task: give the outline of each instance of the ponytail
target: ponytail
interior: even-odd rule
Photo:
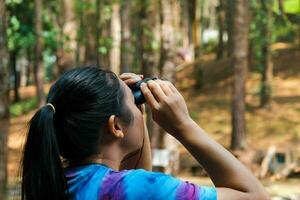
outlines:
[[[49,106],[44,106],[33,116],[29,123],[29,129],[23,153],[22,168],[22,200],[63,200],[67,199],[67,187],[60,156],[58,143],[56,137],[54,125],[54,110]]]

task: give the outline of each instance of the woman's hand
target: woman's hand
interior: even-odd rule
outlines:
[[[128,73],[124,73],[119,76],[119,77],[126,85],[130,86],[143,79],[144,76],[140,74]],[[145,118],[146,111],[145,110],[145,106],[143,103],[142,105],[138,105],[138,107],[142,113]]]
[[[178,136],[182,131],[181,129],[187,124],[193,121],[192,120],[189,115],[187,107],[185,102],[182,96],[172,83],[168,81],[163,81],[158,79],[156,80],[151,80],[146,83],[141,83],[141,89],[145,98],[151,109],[153,118],[158,124],[173,136]]]

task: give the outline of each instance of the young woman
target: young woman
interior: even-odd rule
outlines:
[[[269,198],[259,181],[239,161],[220,145],[211,139],[190,117],[184,99],[178,91],[170,82],[160,80],[150,81],[141,85],[142,92],[152,111],[152,117],[161,127],[180,141],[205,169],[216,187],[200,187],[188,182],[184,182],[169,175],[155,172],[151,172],[151,157],[148,133],[143,116],[144,107],[135,105],[133,94],[128,86],[140,80],[142,76],[129,73],[123,74],[118,78],[114,73],[94,67],[83,67],[71,70],[62,75],[51,88],[47,100],[48,104],[39,109],[31,120],[24,150],[22,182],[22,199],[33,200],[57,200],[70,199],[74,200],[119,199],[197,199],[208,200],[221,199],[236,200],[241,199],[264,200]]]

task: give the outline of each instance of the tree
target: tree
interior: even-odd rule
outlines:
[[[43,49],[42,34],[42,0],[35,0],[35,34],[36,38],[35,49],[35,54],[34,73],[36,89],[36,93],[38,98],[38,106],[40,107],[44,105],[45,103],[45,99],[43,85],[44,76],[43,61],[42,53]]]
[[[162,18],[161,21],[161,44],[160,67],[161,65],[160,74],[161,78],[171,81],[175,84],[176,76],[176,65],[175,61],[176,53],[177,42],[176,33],[179,32],[179,26],[178,13],[180,13],[180,7],[177,1],[171,0],[160,0],[160,14]],[[172,137],[168,134],[166,134],[164,130],[160,128],[160,134],[158,140],[158,148],[166,148],[170,151],[173,156],[172,165],[167,167],[166,172],[170,173],[171,172],[176,172],[177,169],[178,171],[179,161],[178,142]]]
[[[75,52],[76,64],[77,66],[81,64],[80,53],[82,52],[80,51],[81,47],[82,43],[83,45],[85,32],[84,25],[84,16],[83,14],[84,4],[82,0],[76,0],[74,3],[76,17],[78,22],[77,21],[78,26],[77,24],[78,29],[76,37],[76,48]]]
[[[227,55],[230,56],[232,55],[233,51],[233,30],[234,10],[235,12],[234,5],[234,0],[226,0],[226,6],[225,4],[226,10],[226,27],[228,39],[227,42]]]
[[[161,28],[161,51],[160,62],[159,66],[161,67],[160,71],[160,75],[164,78],[172,82],[176,81],[175,80],[175,70],[176,72],[174,60],[176,52],[176,40],[174,22],[174,12],[173,7],[174,1],[172,0],[162,0],[160,1],[161,13],[162,21]]]
[[[6,199],[7,183],[7,155],[8,151],[7,149],[7,145],[9,122],[9,94],[8,96],[9,87],[8,70],[6,58],[7,58],[6,37],[6,9],[4,0],[0,0],[0,199]]]
[[[203,10],[204,2],[205,1],[197,0],[192,0],[191,3],[190,7],[192,8],[191,18],[192,20],[192,40],[194,48],[194,56],[195,60],[200,58],[201,52],[201,37],[202,39],[201,33],[202,35],[201,26],[201,11]],[[200,89],[203,88],[204,84],[203,79],[203,69],[202,69],[200,64],[196,64],[195,66],[196,82],[196,88]]]
[[[273,0],[261,0],[262,7],[266,15],[265,19],[265,23],[263,27],[262,36],[264,38],[262,46],[263,60],[263,64],[264,66],[262,72],[262,82],[260,99],[260,103],[261,107],[270,106],[272,97],[272,88],[273,70],[272,55],[271,51],[272,35],[272,14]]]
[[[217,8],[218,22],[219,34],[217,52],[217,57],[218,59],[222,57],[223,56],[224,48],[224,42],[223,38],[225,18],[224,5],[224,0],[219,0],[219,6]]]
[[[95,51],[96,49],[96,63],[98,67],[100,64],[99,47],[100,47],[99,43],[101,30],[100,18],[101,6],[101,2],[100,0],[96,0],[96,7],[95,5],[96,11],[96,35],[95,37],[96,47]]]
[[[137,61],[141,67],[141,72],[145,77],[149,77],[158,76],[158,66],[160,54],[159,48],[160,38],[160,11],[159,0],[139,0],[137,6],[137,10],[138,21],[136,29],[137,39],[137,44],[136,49]],[[151,144],[154,149],[158,147],[159,130],[159,126],[155,123],[151,117],[151,112],[149,107],[146,107],[147,116],[147,125],[149,132],[151,140]]]
[[[109,53],[110,61],[110,68],[114,73],[119,74],[120,72],[120,59],[121,54],[120,50],[121,42],[121,30],[120,11],[120,5],[118,2],[114,2],[111,6],[112,10],[111,22],[110,27],[110,33],[112,44],[112,48],[111,48]]]
[[[235,3],[234,21],[233,28],[234,28],[232,37],[233,41],[233,54],[234,80],[233,86],[232,115],[232,128],[231,149],[240,149],[246,147],[245,134],[246,136],[245,119],[245,86],[246,74],[248,67],[248,41],[249,27],[248,14],[249,6],[247,0],[236,0]]]
[[[201,37],[201,12],[200,14],[202,3],[204,3],[199,0],[193,0],[191,1],[193,10],[192,17],[192,40],[194,45],[194,49],[195,59],[199,57],[200,55]]]
[[[158,66],[160,54],[159,49],[160,37],[160,29],[159,6],[159,0],[148,1],[150,0],[140,0],[140,10],[139,15],[140,19],[139,24],[139,33],[140,47],[136,50],[140,52],[140,62],[142,73],[147,77],[158,76]]]
[[[14,101],[16,102],[20,100],[19,90],[20,82],[20,73],[21,69],[17,67],[17,61],[19,57],[22,52],[32,48],[34,42],[33,29],[33,22],[32,17],[33,11],[31,2],[13,1],[6,1],[6,9],[9,14],[7,29],[7,44],[9,56],[8,55],[9,59],[8,63],[10,67],[12,74],[14,78]],[[26,10],[26,15],[23,14],[24,10]]]
[[[183,40],[183,47],[185,48],[189,48],[192,43],[192,24],[191,14],[192,14],[191,10],[193,9],[192,6],[191,1],[181,1],[182,5],[182,17],[181,15],[182,20],[182,24]]]
[[[120,12],[121,22],[121,54],[120,69],[121,73],[128,72],[130,71],[130,68],[132,64],[132,54],[133,48],[131,38],[131,29],[132,25],[131,14],[130,10],[132,9],[132,1],[121,1],[121,8]]]

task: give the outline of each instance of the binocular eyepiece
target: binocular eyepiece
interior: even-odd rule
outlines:
[[[146,83],[151,80],[155,80],[158,78],[154,77],[152,78],[146,78],[137,82],[131,86],[130,85],[130,89],[131,89],[134,96],[135,102],[136,105],[140,105],[146,102],[146,101],[140,87],[143,82]]]

